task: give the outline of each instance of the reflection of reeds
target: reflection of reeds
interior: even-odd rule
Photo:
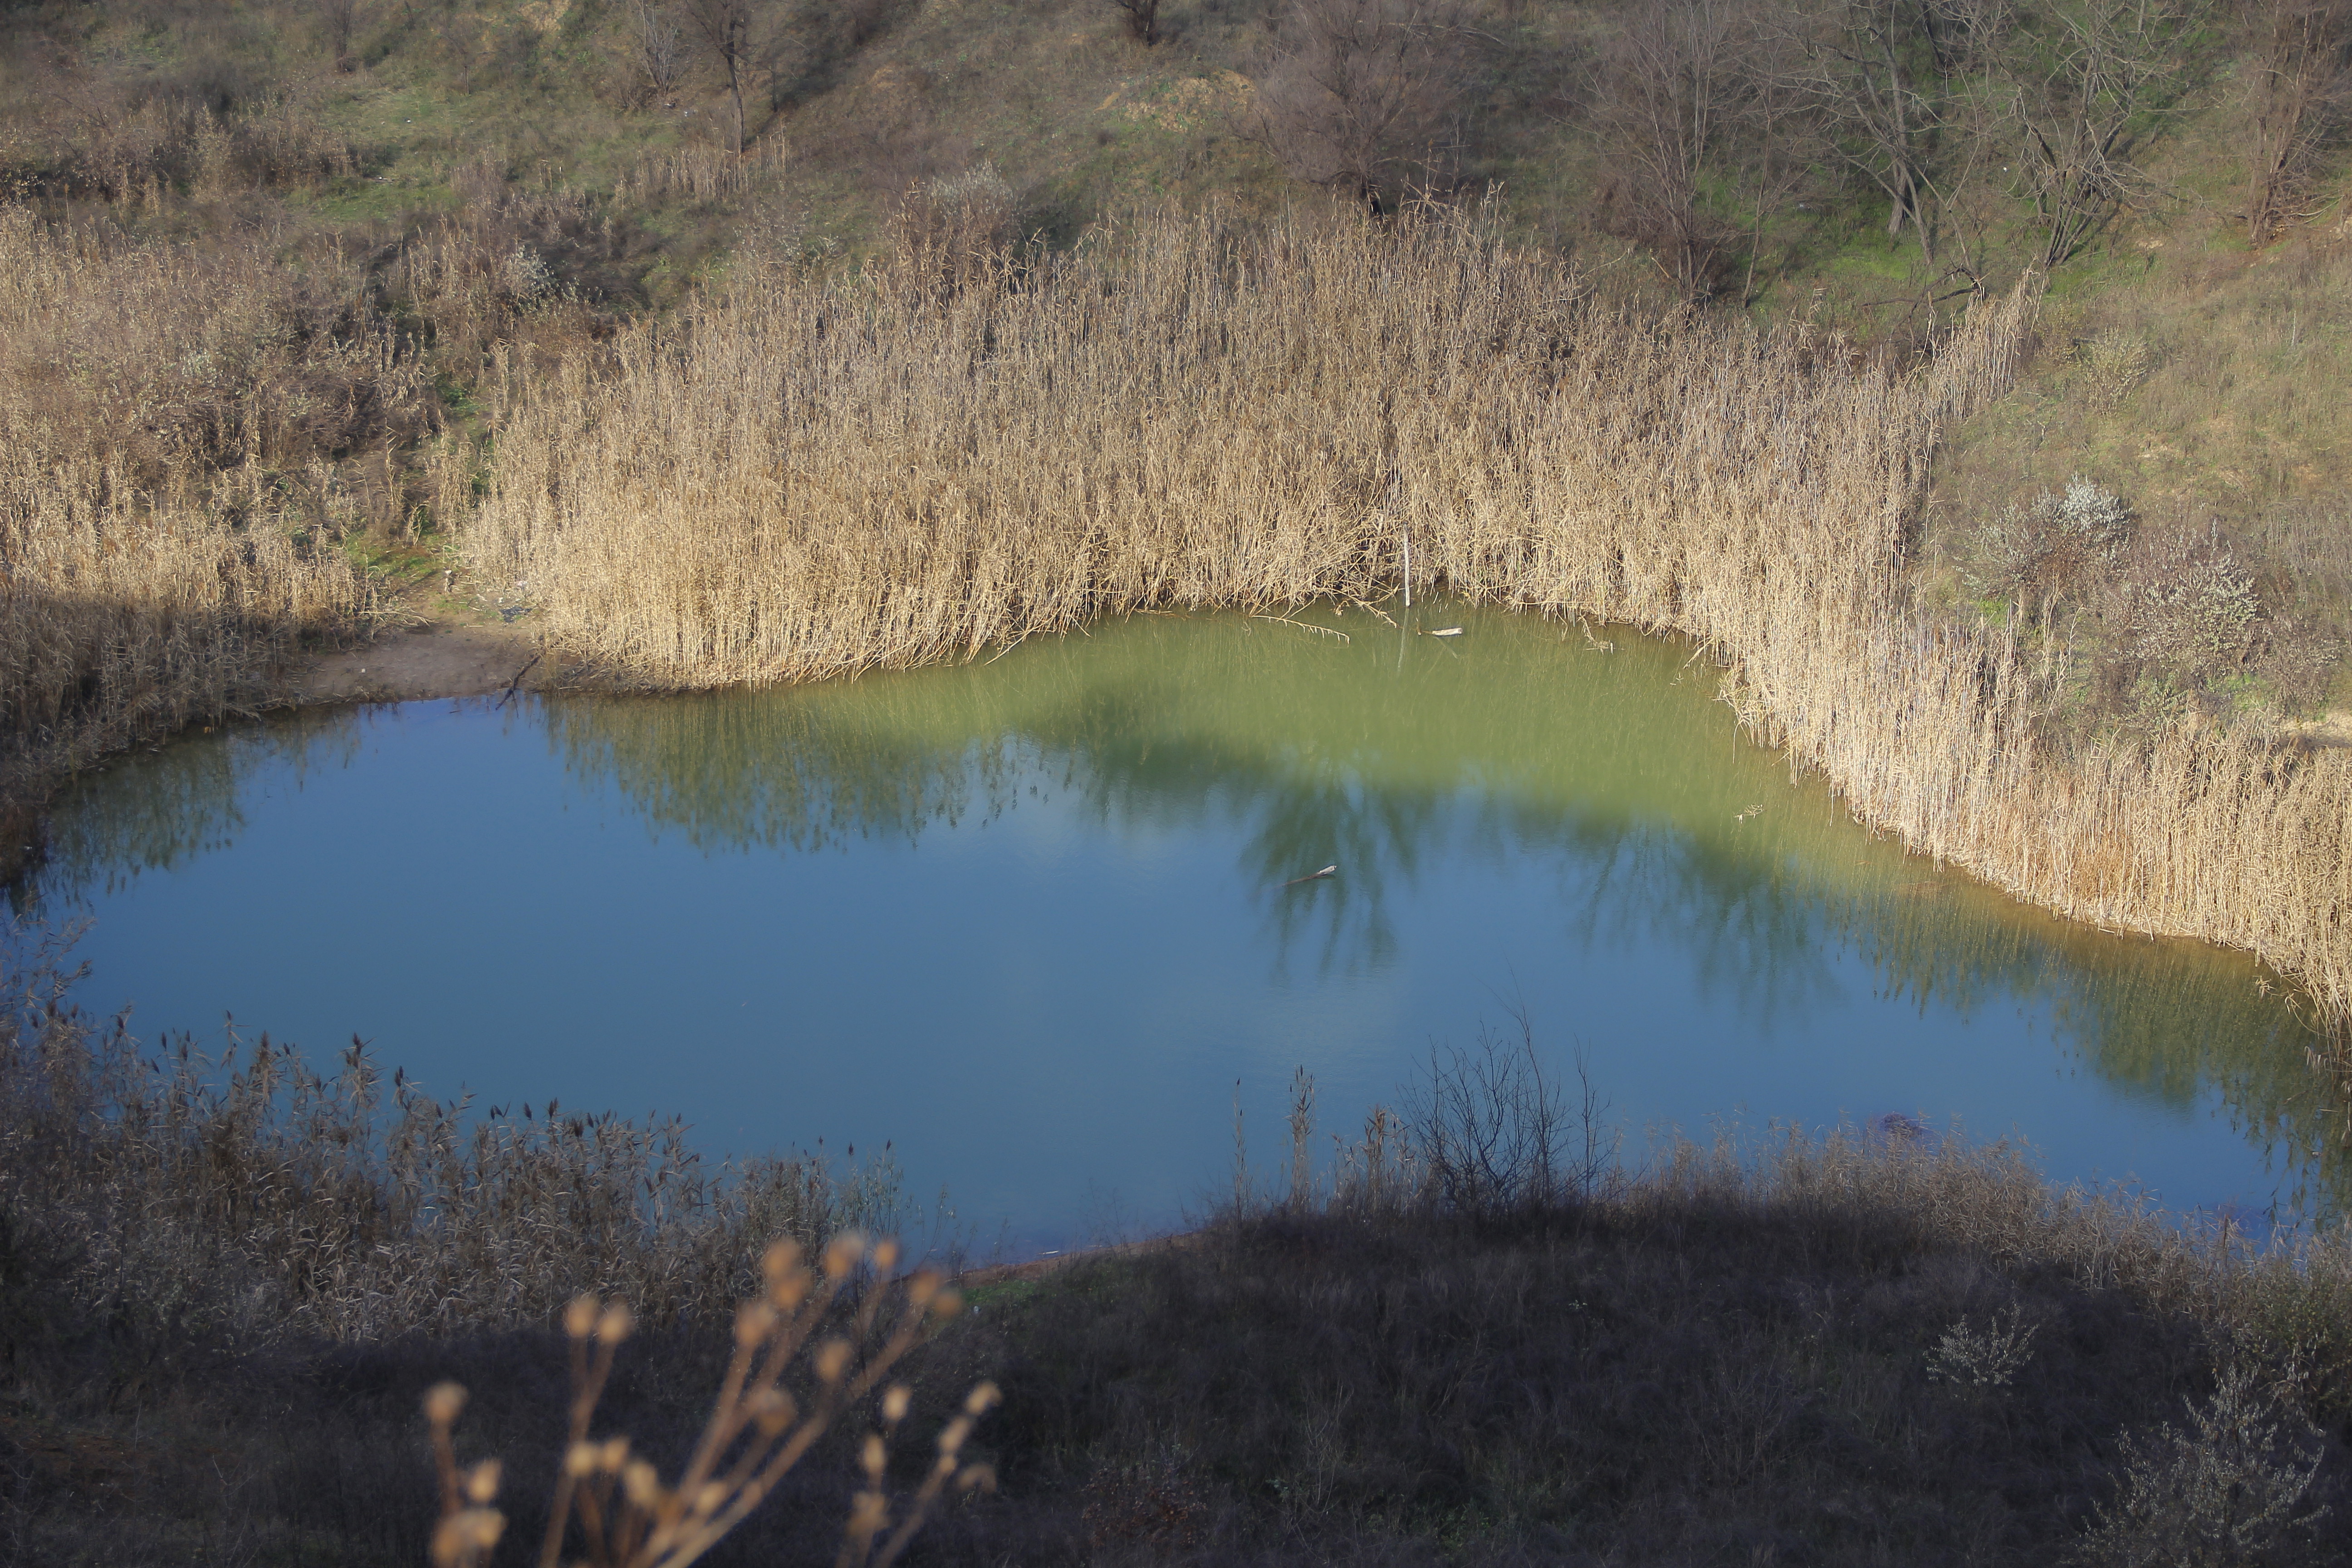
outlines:
[[[2336,925],[2351,889],[2352,762],[2256,741],[2182,734],[2057,753],[2037,723],[2056,683],[2002,642],[1916,623],[1901,580],[1906,531],[1940,428],[2002,387],[2033,306],[2026,293],[1983,306],[1927,365],[1899,374],[1807,334],[1701,322],[1667,329],[1583,304],[1574,274],[1494,242],[1469,219],[1420,213],[1384,229],[1283,225],[1257,237],[1161,215],[1115,226],[1067,258],[976,271],[954,288],[885,268],[853,284],[768,276],[521,392],[470,547],[491,575],[534,583],[554,636],[662,685],[804,679],[950,657],[1141,605],[1290,605],[1320,595],[1377,595],[1398,581],[1407,538],[1419,589],[1689,632],[1727,658],[1744,721],[1830,777],[1861,816],[2075,919],[2242,945],[2303,977],[2329,1017],[2352,1012],[2352,960]]]

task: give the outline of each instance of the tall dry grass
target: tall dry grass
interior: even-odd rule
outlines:
[[[431,1097],[396,1072],[388,1082],[356,1041],[329,1075],[267,1037],[207,1058],[183,1039],[156,1054],[141,1050],[120,1020],[92,1020],[70,1004],[74,980],[54,942],[0,971],[0,1194],[16,1244],[67,1259],[63,1276],[91,1319],[236,1342],[302,1338],[370,1341],[403,1333],[545,1324],[582,1289],[626,1298],[647,1323],[722,1320],[759,1279],[758,1258],[779,1236],[820,1247],[845,1227],[894,1230],[900,1216],[896,1169],[886,1157],[845,1173],[806,1154],[714,1164],[688,1146],[683,1125],[524,1106],[477,1109]]]
[[[266,237],[201,247],[133,241],[111,226],[45,225],[26,207],[0,205],[0,797],[35,798],[58,770],[199,718],[260,705],[282,694],[283,670],[305,640],[350,633],[370,605],[362,574],[329,541],[374,510],[397,508],[391,447],[428,422],[419,379],[391,340],[371,330],[350,279],[330,266],[282,267]]]
[[[1270,605],[1393,588],[1410,553],[1414,589],[1688,634],[1717,651],[1752,731],[1832,780],[1863,819],[2075,919],[2241,946],[2303,980],[2324,1020],[2352,1015],[2352,952],[2341,927],[2352,892],[2352,759],[2275,741],[2198,735],[2063,742],[2044,721],[2065,671],[2031,666],[2001,637],[1937,626],[1910,606],[1905,559],[1929,458],[1947,427],[2005,387],[2035,305],[2030,290],[1982,304],[1929,362],[1895,369],[1805,329],[1642,320],[1595,303],[1572,268],[1509,247],[1473,217],[1419,211],[1387,228],[1290,221],[1256,235],[1160,213],[1107,226],[1068,258],[945,257],[913,244],[850,281],[769,271],[519,391],[469,546],[483,571],[530,584],[556,638],[655,684],[803,679],[955,657],[1140,605]]]

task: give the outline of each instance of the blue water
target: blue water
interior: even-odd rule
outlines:
[[[1786,1119],[1814,1126],[1900,1111],[2030,1142],[2059,1178],[2142,1181],[2168,1205],[2332,1214],[2342,1182],[2295,1021],[2258,966],[2234,953],[2074,929],[1921,861],[1853,824],[1822,789],[1743,741],[1689,650],[1613,633],[1613,653],[1541,620],[1453,612],[1459,638],[1408,637],[1359,613],[1300,616],[1349,633],[1349,642],[1241,616],[1134,619],[971,666],[763,694],[406,704],[188,737],[89,779],[58,808],[47,864],[23,898],[52,920],[86,916],[87,1005],[131,1005],[139,1034],[268,1032],[326,1060],[354,1034],[440,1096],[685,1116],[709,1153],[890,1148],[921,1208],[947,1202],[980,1247],[1052,1247],[1170,1225],[1231,1186],[1237,1089],[1253,1158],[1271,1175],[1295,1068],[1312,1073],[1323,1129],[1344,1133],[1444,1047],[1528,1026],[1549,1070],[1566,1080],[1580,1052],[1634,1158],[1660,1131]],[[1335,861],[1334,878],[1281,886]]]

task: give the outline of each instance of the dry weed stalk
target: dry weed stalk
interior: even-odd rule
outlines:
[[[1758,739],[1826,773],[1863,819],[2076,920],[2240,945],[2304,980],[2325,1019],[2352,1016],[2352,953],[2339,930],[2352,894],[2352,758],[2273,740],[2179,733],[2073,747],[2042,721],[2060,691],[2000,633],[1954,630],[1914,613],[1903,569],[1929,459],[1945,427],[2005,389],[2036,303],[2032,287],[1982,303],[1927,363],[1898,373],[1807,328],[1639,321],[1593,303],[1571,269],[1503,244],[1475,216],[1415,210],[1386,226],[1286,223],[1260,234],[1158,212],[1108,226],[1073,255],[957,270],[880,267],[854,280],[767,273],[518,391],[468,547],[486,574],[533,583],[551,634],[606,665],[672,687],[814,679],[950,658],[1141,606],[1275,606],[1411,588],[1690,635],[1731,668],[1727,693]]]
[[[856,1234],[844,1234],[824,1247],[818,1272],[803,1266],[798,1243],[779,1239],[762,1256],[763,1291],[736,1311],[734,1352],[700,1438],[675,1484],[665,1484],[652,1462],[631,1455],[626,1437],[591,1440],[594,1415],[618,1349],[635,1324],[627,1306],[583,1294],[566,1307],[562,1320],[572,1348],[569,1432],[540,1556],[541,1568],[559,1568],[573,1531],[593,1568],[686,1568],[742,1521],[841,1416],[880,1389],[880,1426],[860,1445],[865,1488],[854,1496],[838,1563],[842,1568],[879,1568],[897,1560],[944,1491],[993,1489],[992,1468],[960,1458],[976,1421],[998,1401],[994,1384],[982,1382],[938,1436],[936,1458],[895,1520],[887,1480],[888,1443],[909,1411],[911,1390],[882,1380],[930,1328],[958,1311],[961,1299],[931,1270],[920,1270],[894,1289],[876,1281],[854,1313],[852,1332],[810,1344],[865,1264],[885,1280],[899,1260],[897,1243],[886,1239],[870,1250]],[[505,1520],[493,1506],[500,1471],[494,1459],[460,1470],[451,1432],[466,1396],[460,1385],[442,1383],[427,1394],[425,1405],[442,1479],[442,1513],[431,1548],[436,1568],[480,1568],[503,1535]],[[785,1385],[797,1363],[814,1384],[798,1398]]]

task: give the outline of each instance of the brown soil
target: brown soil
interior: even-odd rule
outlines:
[[[303,704],[356,701],[396,701],[504,693],[520,676],[523,689],[538,689],[555,682],[555,660],[531,661],[541,653],[540,640],[527,620],[512,625],[438,617],[405,629],[386,630],[372,643],[323,657],[296,679],[294,699]]]

